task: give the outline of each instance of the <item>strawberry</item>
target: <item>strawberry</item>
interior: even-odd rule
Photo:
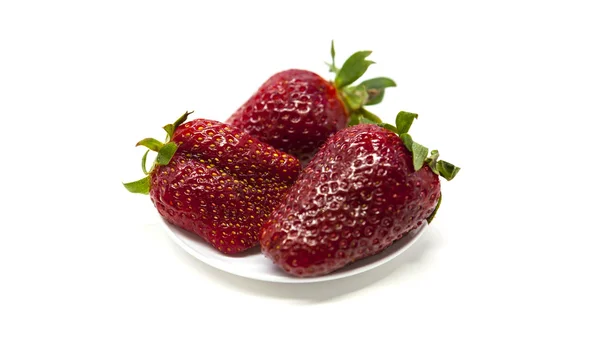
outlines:
[[[258,244],[259,229],[283,194],[294,182],[300,172],[300,164],[297,159],[270,146],[231,126],[213,120],[197,119],[186,122],[188,112],[174,123],[164,127],[167,133],[167,140],[165,144],[149,137],[137,143],[158,152],[154,167],[147,173],[145,166],[147,151],[142,160],[142,167],[147,176],[136,182],[125,184],[126,189],[133,192],[149,194],[154,205],[162,217],[170,223],[197,234],[221,252],[228,254],[238,253]]]
[[[372,53],[368,51],[360,51],[353,54],[339,70],[335,65],[335,50],[332,42],[331,48],[332,62],[329,66],[331,72],[335,72],[335,80],[331,82],[310,71],[296,69],[292,69],[277,73],[268,79],[226,122],[239,128],[265,142],[300,159],[303,164],[307,163],[328,137],[345,127],[350,123],[355,123],[359,115],[375,121],[381,121],[375,115],[366,110],[363,106],[376,104],[381,102],[386,87],[396,86],[393,80],[383,77],[367,80],[356,86],[349,86],[363,75],[373,62],[365,59]]]
[[[324,275],[362,258],[378,253],[424,222],[431,222],[441,200],[439,175],[450,181],[460,169],[438,158],[439,154],[435,149],[427,159],[428,149],[414,142],[407,132],[416,114],[400,111],[397,120],[397,127],[367,122],[341,130],[329,139],[300,175],[295,184],[288,190],[286,198],[275,208],[269,219],[263,226],[260,238],[262,252],[287,272],[301,277]]]

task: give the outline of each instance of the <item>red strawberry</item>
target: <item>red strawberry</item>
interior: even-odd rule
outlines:
[[[241,131],[225,124],[210,120],[198,119],[183,123],[189,113],[173,124],[165,126],[169,140],[165,145],[154,139],[145,139],[138,143],[158,152],[156,163],[148,176],[139,181],[124,185],[132,192],[148,193],[159,213],[170,223],[197,234],[223,253],[233,254],[257,245],[259,229],[283,194],[296,179],[300,170],[300,163],[296,158],[279,151]],[[142,165],[145,169],[145,154]]]
[[[439,174],[449,180],[455,176],[459,169],[444,161],[438,161],[438,151],[432,151],[432,156],[426,159],[428,150],[413,141],[406,133],[416,114],[400,112],[397,122],[398,128],[389,125],[361,124],[340,131],[329,139],[301,174],[295,184],[289,189],[286,197],[274,210],[269,219],[263,226],[260,240],[263,253],[286,271],[297,276],[314,276],[326,274],[362,258],[378,253],[427,220],[431,221],[441,198]]]
[[[372,105],[381,102],[386,87],[396,86],[391,79],[383,77],[367,80],[356,86],[349,86],[362,76],[373,62],[365,59],[370,55],[371,51],[361,51],[352,55],[344,64],[341,69],[336,69],[334,61],[330,66],[330,70],[336,73],[335,81],[331,82],[310,71],[293,69],[278,73],[269,78],[248,101],[239,108],[226,122],[239,128],[265,142],[300,159],[303,163],[307,163],[327,138],[339,130],[348,126],[349,122],[356,123],[356,117],[360,115],[375,121],[381,121],[375,115],[364,109],[363,105]],[[335,60],[335,52],[332,41],[331,53]]]

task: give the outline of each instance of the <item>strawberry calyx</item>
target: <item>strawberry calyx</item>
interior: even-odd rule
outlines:
[[[363,116],[358,118],[359,123],[375,124],[385,128],[395,133],[399,136],[406,147],[412,154],[414,170],[419,171],[426,163],[434,173],[442,177],[448,181],[452,180],[460,170],[460,168],[444,160],[439,160],[439,150],[432,150],[429,156],[429,149],[426,147],[414,141],[408,133],[414,120],[418,118],[418,114],[402,111],[397,114],[396,121],[396,126],[380,122],[376,122]]]
[[[188,116],[194,112],[190,112],[186,111],[182,116],[177,119],[174,123],[165,125],[163,128],[167,134],[164,143],[154,138],[146,138],[139,141],[135,146],[143,146],[149,149],[144,154],[142,158],[142,170],[145,176],[145,177],[139,180],[127,183],[123,183],[124,187],[130,192],[135,193],[148,194],[150,189],[150,174],[157,165],[162,166],[168,165],[178,148],[177,144],[171,140],[177,127],[186,121]],[[153,151],[157,153],[156,158],[149,171],[146,167],[147,157],[150,151]]]
[[[338,68],[335,63],[335,58],[336,54],[333,39],[331,45],[331,53],[332,63],[326,63],[329,67],[329,71],[335,73],[335,77],[333,83],[349,113],[350,120],[349,125],[357,125],[360,117],[368,119],[376,123],[381,123],[382,121],[379,117],[365,109],[364,106],[377,104],[382,101],[385,93],[385,89],[389,87],[395,87],[396,83],[391,79],[386,77],[379,77],[363,81],[357,85],[350,85],[364,75],[370,65],[375,63],[366,59],[373,51],[359,51],[351,55],[343,64],[341,68]]]
[[[361,124],[375,124],[396,133],[400,138],[407,149],[411,152],[413,161],[414,170],[418,172],[426,163],[434,173],[444,178],[448,181],[452,180],[460,170],[460,168],[446,161],[439,160],[439,150],[432,150],[428,157],[429,150],[428,148],[414,141],[408,133],[414,120],[418,118],[418,114],[402,111],[397,114],[395,126],[393,125],[381,122],[375,122],[370,119],[363,117],[359,117],[358,122]],[[440,196],[437,204],[431,215],[427,218],[427,222],[431,224],[442,202],[442,196],[440,191]]]

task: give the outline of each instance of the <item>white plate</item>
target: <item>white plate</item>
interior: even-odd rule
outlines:
[[[219,252],[199,237],[167,222],[159,216],[160,222],[164,227],[172,240],[192,256],[209,265],[229,273],[248,278],[272,282],[295,283],[321,282],[343,278],[358,274],[377,267],[395,258],[416,242],[420,237],[426,227],[426,222],[419,228],[406,235],[379,254],[360,260],[325,276],[306,278],[299,278],[289,275],[274,264],[260,252],[260,247],[256,247],[238,255],[225,255]]]

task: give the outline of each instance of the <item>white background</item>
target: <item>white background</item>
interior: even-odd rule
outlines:
[[[599,14],[592,1],[406,2],[370,1],[179,2],[129,1],[1,1],[0,6],[0,115],[2,123],[0,237],[0,345],[164,345],[187,344],[218,345],[256,342],[265,345],[377,344],[432,345],[600,345],[599,253],[597,145],[600,89]],[[146,196],[129,194],[120,183],[142,177],[139,163],[143,150],[133,146],[141,138],[161,135],[161,128],[187,110],[196,110],[195,116],[224,120],[272,74],[287,68],[308,68],[326,77],[330,39],[336,39],[339,62],[356,50],[373,49],[370,77],[385,75],[396,79],[398,87],[389,90],[383,104],[370,109],[390,121],[399,109],[421,114],[412,129],[414,139],[440,151],[443,158],[463,168],[454,181],[443,184],[444,203],[432,227],[419,243],[395,260],[370,272],[338,281],[305,285],[271,284],[239,278],[204,265],[174,245],[157,223],[156,212]]]

